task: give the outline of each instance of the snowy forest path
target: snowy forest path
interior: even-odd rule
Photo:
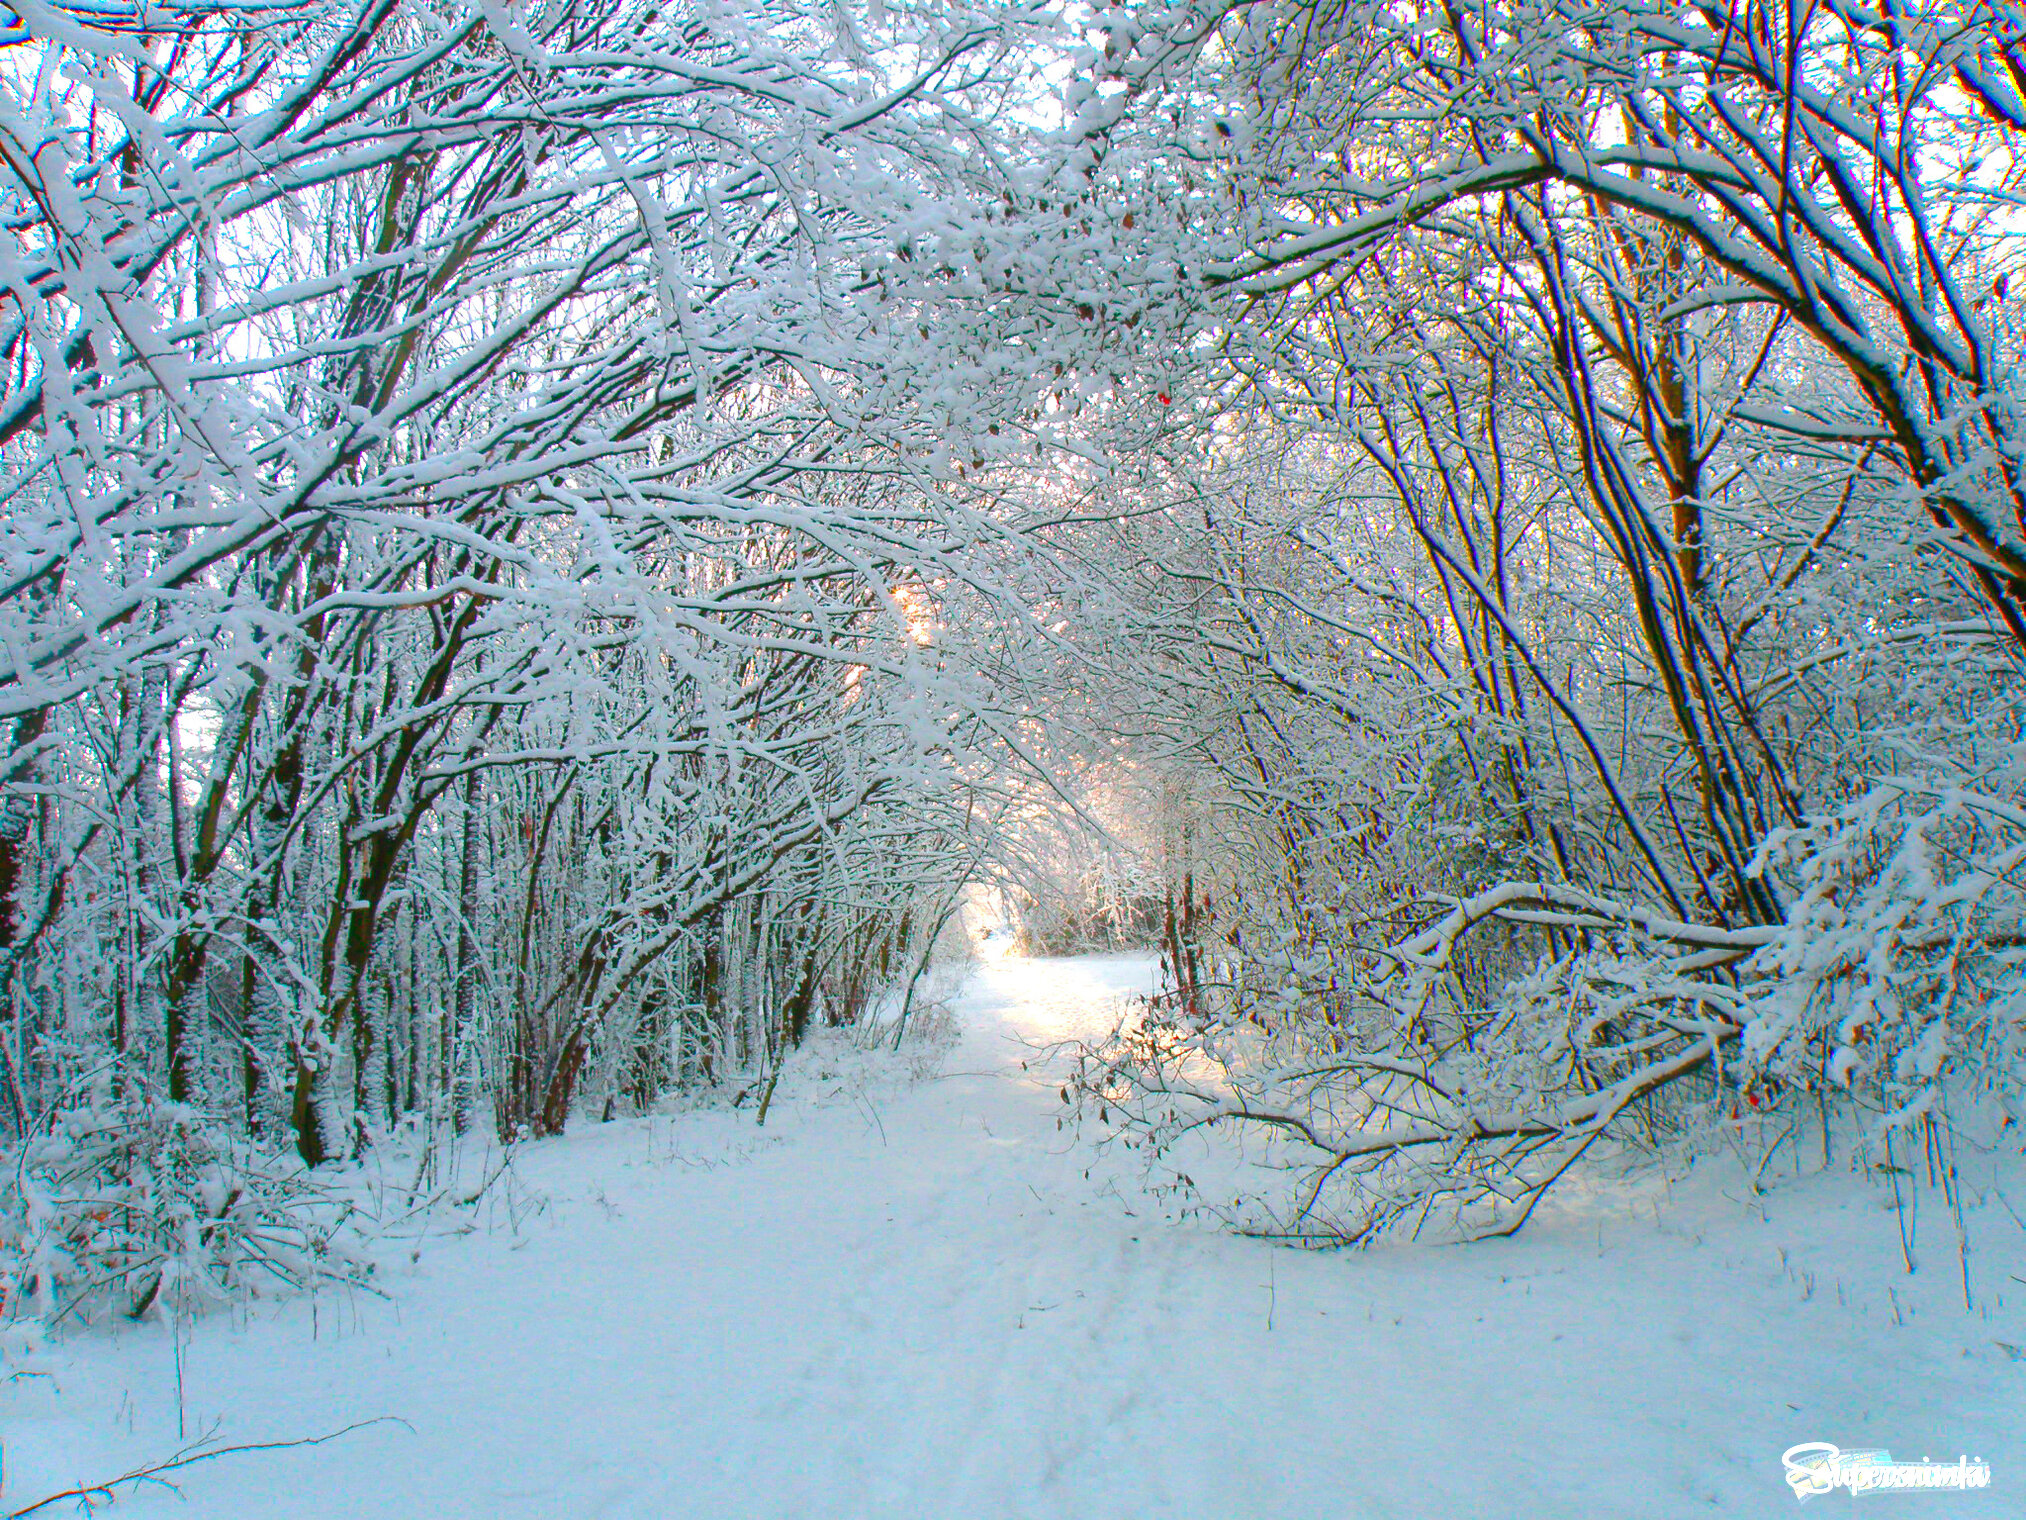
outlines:
[[[762,1130],[751,1106],[596,1125],[523,1150],[488,1231],[425,1243],[381,1301],[296,1303],[196,1325],[181,1350],[185,1427],[231,1443],[315,1434],[361,1419],[400,1418],[310,1450],[232,1457],[178,1474],[183,1496],[147,1488],[121,1501],[122,1516],[278,1520],[1223,1520],[1298,1514],[1337,1520],[1518,1520],[1771,1515],[1787,1504],[1778,1453],[1800,1441],[1879,1432],[1938,1455],[1995,1427],[1988,1375],[1941,1336],[1896,1330],[1876,1282],[1799,1285],[1776,1252],[1797,1237],[1737,1212],[1629,1217],[1625,1201],[1544,1218],[1520,1239],[1460,1249],[1389,1247],[1355,1255],[1299,1253],[1168,1220],[1132,1179],[1129,1158],[1096,1153],[1058,1125],[1060,1072],[1045,1047],[1101,1031],[1152,969],[1140,958],[986,961],[955,1001],[960,1033],[938,1072],[912,1081],[836,1036],[798,1052]],[[55,1393],[20,1392],[7,1424],[8,1495],[121,1471],[176,1447],[176,1348],[154,1325],[70,1342]],[[1866,1214],[1850,1238],[1890,1249],[1890,1226]]]

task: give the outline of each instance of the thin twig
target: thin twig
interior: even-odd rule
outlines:
[[[364,1428],[384,1423],[398,1424],[413,1433],[413,1426],[396,1416],[381,1416],[351,1424],[321,1436],[278,1441],[250,1443],[200,1450],[186,1448],[168,1460],[135,1469],[104,1482],[82,1485],[49,1495],[5,1516],[3,1520],[21,1520],[64,1500],[76,1499],[88,1506],[101,1497],[108,1502],[116,1498],[115,1490],[122,1485],[137,1485],[156,1479],[162,1474],[226,1455],[319,1445]]]

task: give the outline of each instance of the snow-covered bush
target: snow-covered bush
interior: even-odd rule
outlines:
[[[269,1289],[303,1289],[328,1281],[363,1283],[370,1271],[347,1203],[319,1185],[294,1156],[276,1156],[226,1132],[190,1105],[169,1102],[130,1077],[117,1093],[103,1077],[6,1158],[0,1176],[0,1328],[94,1318],[106,1313],[184,1315]]]
[[[1896,779],[1878,785],[1834,815],[1770,837],[1759,853],[1765,869],[1785,864],[1801,886],[1779,933],[1746,964],[1746,975],[1767,990],[1754,997],[1743,1049],[1748,1067],[1778,1081],[1824,1080],[1848,1092],[1876,1088],[1896,1124],[1934,1110],[1954,1077],[2009,1099],[2026,1075],[2026,980],[2026,891],[2016,874],[2026,857],[2026,809],[2013,800],[1958,786]]]

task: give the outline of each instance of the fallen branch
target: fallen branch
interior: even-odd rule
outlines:
[[[188,1446],[171,1458],[133,1470],[103,1482],[80,1485],[39,1499],[26,1507],[9,1512],[3,1520],[22,1520],[64,1500],[77,1499],[89,1512],[94,1503],[114,1501],[118,1487],[158,1481],[163,1474],[227,1455],[320,1445],[359,1430],[383,1423],[395,1423],[413,1432],[407,1421],[393,1416],[382,1416],[354,1423],[320,1436],[287,1440],[250,1443],[206,1449]]]

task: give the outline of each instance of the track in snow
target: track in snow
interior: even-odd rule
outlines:
[[[200,1321],[183,1356],[185,1412],[227,1442],[306,1434],[385,1414],[403,1418],[309,1451],[234,1457],[178,1475],[183,1497],[152,1490],[121,1500],[119,1515],[291,1520],[849,1520],[1158,1520],[1302,1515],[1337,1520],[1540,1520],[1788,1514],[1778,1453],[1805,1439],[1992,1460],[2000,1487],[1980,1499],[1902,1498],[1934,1520],[2017,1513],[2026,1464],[2012,1411],[2026,1400],[2026,1370],[1989,1348],[1993,1325],[1947,1312],[1945,1284],[1877,1275],[1892,1228],[1842,1195],[1798,1193],[1791,1226],[1731,1207],[1628,1217],[1622,1205],[1570,1211],[1509,1243],[1312,1256],[1170,1223],[1124,1179],[1057,1130],[1057,1082],[1031,1046],[1098,1030],[1151,969],[1134,958],[987,963],[968,984],[946,1074],[909,1086],[870,1082],[844,1049],[805,1051],[761,1132],[746,1112],[612,1123],[528,1150],[519,1168],[529,1193],[551,1201],[520,1230],[430,1243],[380,1302],[281,1305],[241,1325]],[[6,1394],[10,1500],[60,1480],[105,1476],[176,1445],[172,1345],[158,1326],[72,1341],[56,1394],[38,1386]],[[1793,1263],[1834,1249],[1805,1294]],[[1917,1315],[1895,1326],[1882,1285],[1889,1282]]]

